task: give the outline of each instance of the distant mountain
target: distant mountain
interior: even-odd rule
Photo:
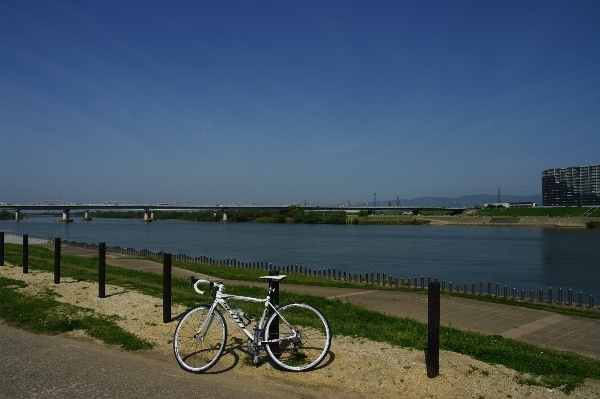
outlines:
[[[497,202],[497,195],[481,194],[479,195],[469,195],[458,197],[421,197],[410,199],[401,199],[401,206],[438,207],[436,206],[445,207],[457,206],[464,207],[469,207]],[[542,196],[540,195],[525,196],[511,195],[501,195],[502,202],[535,202],[539,207],[542,202]],[[388,204],[395,206],[396,204],[396,199],[391,200],[377,200],[377,206],[384,206]]]

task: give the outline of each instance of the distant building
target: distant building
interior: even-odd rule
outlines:
[[[552,169],[542,171],[542,206],[569,206],[600,205],[600,165],[591,165]]]
[[[510,204],[509,202],[510,208],[532,208],[536,207],[537,204],[534,202],[511,202]]]
[[[509,208],[511,204],[507,203],[497,202],[495,203],[487,203],[483,204],[484,208],[496,208],[500,207]]]
[[[513,202],[509,203],[487,203],[482,206],[485,208],[503,207],[506,208],[531,208],[536,207],[536,203],[534,202]]]

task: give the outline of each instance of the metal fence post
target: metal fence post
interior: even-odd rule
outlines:
[[[435,378],[439,373],[439,340],[440,318],[440,286],[439,282],[430,282],[428,288],[428,346],[426,350],[426,365],[428,378]]]
[[[171,322],[171,258],[171,253],[165,253],[163,260],[163,323],[167,323]]]
[[[29,235],[25,234],[22,236],[23,242],[23,263],[23,274],[28,274],[28,236]]]
[[[559,306],[562,305],[563,299],[562,291],[562,287],[561,286],[558,290],[558,304]]]
[[[0,266],[4,266],[4,234],[6,234],[2,231],[1,233],[0,231]]]
[[[568,306],[572,307],[572,289],[569,289],[568,292]]]
[[[61,239],[59,238],[55,238],[54,241],[55,246],[54,263],[54,284],[59,284],[60,282],[60,270],[61,264],[60,266],[61,248]]]
[[[269,288],[271,292],[270,298],[273,305],[277,307],[279,304],[279,281],[273,280],[269,280]],[[273,339],[277,339],[279,336],[279,321],[278,316],[276,322],[272,323],[269,330],[269,340]],[[279,353],[279,343],[270,344],[271,350],[276,353]],[[269,272],[269,276],[275,276],[279,275],[279,271],[273,270]],[[271,307],[269,310],[269,317],[275,312]]]
[[[106,248],[106,244],[102,242],[99,245],[99,274],[98,278],[99,284],[99,298],[106,298],[105,291],[105,264]]]

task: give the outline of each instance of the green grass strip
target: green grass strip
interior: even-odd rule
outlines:
[[[596,319],[600,319],[600,312],[591,310],[585,307],[582,309],[557,306],[553,306],[536,302],[528,302],[514,301],[510,299],[497,298],[492,295],[470,295],[457,292],[451,293],[444,291],[440,294],[445,297],[457,297],[466,299],[546,311],[558,314]],[[426,295],[428,290],[417,288],[409,288],[408,286],[390,287],[386,285],[377,285],[335,280],[290,273],[285,280],[285,284],[293,284],[313,286],[321,286],[343,288],[365,289],[367,286],[369,290],[386,290],[415,293]],[[268,271],[263,270],[194,264],[174,261],[173,266],[216,277],[220,279],[226,279],[242,281],[257,282],[260,276],[264,276]]]
[[[440,349],[464,354],[490,364],[500,364],[524,374],[519,381],[528,384],[537,384],[570,392],[587,378],[600,379],[600,361],[570,353],[547,349],[494,335],[485,335],[442,326],[440,330]],[[330,322],[334,334],[367,339],[422,351],[427,343],[427,325],[411,319],[392,316],[369,310],[350,303],[313,296],[280,292],[280,303],[295,302],[307,302],[321,310]],[[153,297],[162,297],[162,276],[153,273],[108,266],[106,283],[130,288]],[[61,275],[81,280],[97,281],[98,259],[67,256],[61,256]],[[241,275],[256,282],[266,271],[233,268],[183,264],[174,261],[174,266],[184,267],[223,279],[239,279]],[[181,278],[172,278],[172,298],[174,302],[190,307],[213,300],[208,294],[201,296],[188,291],[189,281]],[[30,268],[52,271],[54,253],[42,247],[29,246]],[[260,287],[236,286],[232,289],[237,295],[264,297],[267,293]],[[22,246],[6,244],[5,257],[8,262],[19,266]],[[290,275],[286,281],[304,284],[308,282],[321,283],[328,281],[304,276]],[[260,304],[238,302],[250,316],[258,316],[262,310]],[[42,301],[29,306],[37,311],[45,306]],[[3,309],[1,317],[5,318]],[[231,301],[232,307],[237,304]]]
[[[477,210],[477,214],[481,216],[500,217],[580,217],[590,209],[589,207],[558,207],[554,208],[538,207],[533,208],[485,208]],[[590,216],[598,216],[598,212],[596,211]]]
[[[17,327],[40,333],[57,334],[77,330],[84,330],[90,336],[109,344],[118,345],[128,350],[150,349],[153,345],[124,330],[115,323],[116,317],[111,317],[95,314],[93,310],[63,303],[54,299],[57,294],[51,291],[42,292],[35,296],[19,293],[16,289],[28,286],[22,281],[0,277],[0,317],[10,324]]]

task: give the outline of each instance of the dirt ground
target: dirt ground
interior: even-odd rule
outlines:
[[[440,351],[440,375],[432,379],[427,378],[423,352],[395,347],[386,344],[348,337],[335,336],[332,342],[331,353],[317,369],[304,373],[283,372],[271,367],[267,361],[258,367],[249,366],[244,363],[246,356],[246,338],[235,325],[229,324],[229,344],[227,350],[212,371],[222,371],[235,370],[236,375],[259,375],[294,385],[323,390],[325,397],[327,392],[348,392],[348,397],[372,397],[374,393],[381,398],[410,397],[415,398],[600,398],[600,381],[589,380],[569,396],[558,390],[520,385],[514,380],[518,373],[503,366],[487,364],[457,353]],[[118,324],[126,330],[152,343],[155,348],[142,354],[149,356],[175,360],[172,351],[172,337],[177,322],[162,324],[162,300],[114,286],[106,285],[107,298],[98,299],[98,285],[64,278],[55,286],[52,273],[34,271],[24,276],[20,267],[6,266],[0,268],[0,276],[26,281],[29,285],[21,291],[32,295],[48,288],[59,294],[57,300],[94,310],[100,314],[120,316]],[[172,310],[173,315],[185,312],[186,308],[174,306]],[[67,334],[75,338],[84,337],[84,332],[77,331]]]

